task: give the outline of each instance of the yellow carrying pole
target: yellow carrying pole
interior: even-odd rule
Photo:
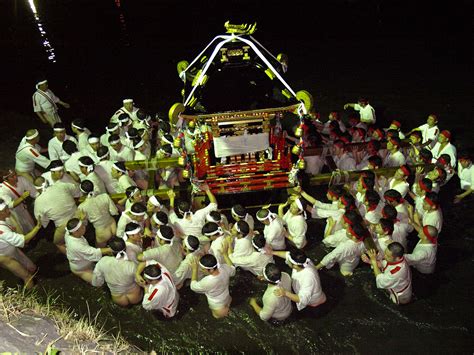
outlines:
[[[173,167],[177,167],[179,166],[178,162],[178,158],[163,158],[161,159],[153,158],[149,160],[128,161],[124,163],[127,170],[156,170],[162,168]]]

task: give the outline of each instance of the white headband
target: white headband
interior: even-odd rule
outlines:
[[[35,184],[35,189],[41,191],[45,190],[49,185],[48,180],[45,179],[43,183],[41,184],[43,185],[37,186]]]
[[[161,278],[162,276],[161,274],[157,276],[153,277],[148,275],[145,273],[144,272],[144,277],[149,280],[157,280]]]
[[[168,140],[164,135],[161,139],[165,142],[169,144],[173,144],[173,141]]]
[[[206,233],[204,233],[204,235],[209,236],[213,236],[217,234],[222,234],[223,232],[222,228],[220,227],[218,227],[215,231]]]
[[[4,202],[3,201],[0,205],[0,211],[6,210],[4,209],[6,208],[9,206]]]
[[[120,139],[116,139],[116,140],[109,141],[110,146],[111,145],[114,145],[120,142]]]
[[[274,281],[269,279],[266,274],[265,272],[266,268],[266,266],[263,267],[263,271],[262,273],[265,280],[273,284],[279,284],[281,280]]]
[[[273,220],[276,216],[277,215],[273,213],[269,211],[268,210],[268,214],[267,216],[262,218],[257,215],[257,220],[261,221],[262,222],[268,219],[271,220]]]
[[[157,199],[155,195],[154,195],[150,197],[149,200],[155,207],[162,207],[162,206],[158,200]]]
[[[36,87],[37,88],[41,85],[46,83],[49,81],[46,80],[42,80],[44,81],[37,82]]]
[[[133,230],[129,231],[125,231],[126,236],[127,235],[131,235],[139,233],[142,230],[140,226],[139,226]]]
[[[217,223],[222,222],[222,215],[219,220],[215,221],[217,220],[214,220],[212,216],[210,215],[212,214],[208,214],[207,216],[206,214],[206,219],[208,222],[212,222]]]
[[[66,130],[65,128],[53,128],[53,131],[56,132],[62,132]]]
[[[77,225],[75,225],[77,226],[71,229],[67,229],[69,233],[73,233],[80,229],[82,225],[83,224],[81,220],[80,219]]]
[[[143,146],[145,142],[142,138],[134,147],[136,149],[137,149]]]
[[[161,221],[159,220],[155,212],[152,216],[153,221],[158,225],[166,225]]]
[[[125,260],[129,260],[125,250],[121,250],[123,251],[118,252],[116,256],[117,261],[118,260],[122,259]]]
[[[35,130],[35,133],[29,136],[25,136],[26,141],[27,140],[31,140],[39,136],[39,134],[38,130]]]
[[[211,267],[205,266],[200,262],[202,261],[199,261],[199,265],[203,268],[208,270],[212,270],[216,268],[220,268],[219,262],[216,263],[216,265]]]
[[[144,216],[146,213],[146,211],[140,212],[134,212],[131,210],[129,211],[132,215],[137,216]]]
[[[291,262],[292,264],[300,266],[307,267],[311,262],[309,258],[308,258],[303,262],[297,262],[292,258],[290,253],[288,252],[287,256],[287,260]]]
[[[88,139],[88,143],[92,144],[97,143],[101,142],[100,141],[100,139],[96,137],[89,137]]]
[[[94,171],[94,165],[92,164],[88,165],[90,164],[86,164],[82,163],[79,159],[78,161],[78,165],[83,167],[87,168],[87,171],[90,172]]]
[[[51,168],[48,170],[53,171],[60,171],[64,170],[64,166],[56,166],[58,167]]]
[[[186,248],[192,251],[196,251],[199,247],[199,245],[197,249],[194,248],[190,245],[188,240],[189,236],[188,236],[184,239],[184,243],[186,247]]]
[[[85,129],[85,127],[81,127],[73,123],[72,122],[71,126],[78,129],[83,130]]]
[[[115,169],[125,174],[127,172],[125,168],[125,170],[119,167],[114,163],[113,166]]]
[[[172,236],[171,239],[168,239],[163,236],[159,228],[157,231],[157,236],[161,239],[166,241],[170,241],[174,238]]]
[[[236,216],[240,218],[244,218],[248,215],[246,213],[244,216],[240,215],[236,212],[234,207],[232,207],[231,212],[232,213]]]
[[[123,104],[128,103],[133,103],[133,99],[124,99],[123,102]]]
[[[84,190],[81,185],[79,187],[81,192],[88,195],[87,197],[91,197],[95,196],[95,191],[93,190],[89,192]]]
[[[252,246],[258,251],[263,254],[264,254],[264,248],[261,248],[256,245],[253,239],[252,240]]]
[[[117,123],[111,128],[110,129],[107,125],[106,130],[107,132],[111,132],[116,130],[119,126],[119,124]]]

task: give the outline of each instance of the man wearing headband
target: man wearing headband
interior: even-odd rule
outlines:
[[[287,232],[286,237],[296,248],[300,249],[304,248],[307,242],[306,237],[307,228],[306,217],[306,213],[305,209],[306,205],[303,199],[296,196],[292,196],[283,204],[279,205],[278,212],[279,217],[283,220]],[[285,213],[284,210],[288,206],[290,207]]]
[[[349,210],[351,211],[346,211],[343,215],[341,219],[341,229],[340,229],[329,235],[324,237],[322,241],[323,245],[327,248],[335,248],[341,243],[347,240],[347,234],[350,226],[357,224],[362,224],[363,220],[360,214],[357,210]]]
[[[442,154],[448,154],[451,159],[451,166],[456,169],[457,159],[457,150],[455,146],[451,142],[451,132],[447,130],[442,130],[439,135],[436,144],[431,149],[432,155],[433,153],[433,158],[432,162],[435,163]]]
[[[461,155],[459,160],[458,171],[458,175],[460,182],[460,186],[463,192],[455,196],[454,203],[459,203],[463,199],[471,195],[474,190],[474,167],[472,163],[472,159],[466,155]]]
[[[412,132],[416,130],[421,132],[422,136],[422,142],[423,146],[433,147],[437,141],[439,132],[439,129],[437,125],[438,121],[437,115],[433,114],[430,114],[427,119],[426,123],[420,126],[413,129],[405,135],[409,136]]]
[[[443,224],[443,217],[442,210],[440,206],[439,197],[437,193],[433,192],[427,192],[424,199],[423,204],[424,213],[422,217],[415,213],[413,216],[413,220],[414,222],[424,226],[426,225],[430,225],[436,228],[439,234],[441,232]]]
[[[440,166],[436,165],[435,166],[432,170],[425,174],[421,174],[421,176],[423,176],[431,180],[432,182],[432,191],[438,193],[439,193],[440,189],[440,187],[446,179],[447,175],[446,171]]]
[[[384,167],[398,167],[406,164],[406,159],[402,152],[400,149],[401,140],[397,137],[391,137],[387,142],[387,147],[388,153],[385,157],[383,161]]]
[[[32,182],[35,176],[35,163],[45,169],[49,166],[50,160],[39,152],[43,149],[39,144],[40,136],[38,130],[34,129],[29,129],[26,133],[25,137],[23,137],[17,149],[15,156],[16,161],[15,164],[15,169],[18,174],[28,179]]]
[[[339,112],[335,111],[333,111],[329,113],[328,117],[328,121],[326,121],[324,125],[321,133],[328,135],[329,135],[330,131],[330,123],[332,122],[336,122],[341,132],[345,132],[346,131],[346,127],[341,118]]]
[[[8,204],[12,214],[20,226],[23,233],[28,233],[34,227],[35,223],[32,216],[29,211],[25,202],[28,197],[36,198],[37,192],[32,183],[27,179],[22,176],[18,176],[13,169],[0,170],[0,197]]]
[[[82,181],[89,180],[93,183],[94,187],[94,191],[97,195],[102,194],[107,192],[105,185],[101,178],[94,172],[95,166],[93,159],[88,156],[82,156],[78,161],[81,173],[80,177]]]
[[[235,275],[236,270],[228,256],[228,244],[224,242],[222,252],[224,256],[225,264],[219,264],[214,256],[210,254],[203,255],[199,260],[195,259],[192,264],[192,274],[190,287],[193,292],[205,294],[212,313],[213,317],[217,319],[226,317],[230,310],[230,306],[232,299],[229,292],[230,277]],[[202,279],[198,281],[199,269],[206,275]]]
[[[414,227],[417,232],[420,239],[413,250],[410,254],[405,254],[405,259],[410,266],[412,266],[420,272],[424,274],[431,274],[435,271],[437,248],[438,231],[435,227],[427,225],[423,226],[414,223]]]
[[[110,158],[109,150],[106,146],[102,146],[98,149],[97,153],[99,161],[96,165],[94,170],[104,183],[107,191],[110,195],[116,193],[117,189],[118,181],[112,177],[112,170],[114,163]]]
[[[69,262],[71,272],[86,282],[91,283],[94,267],[94,263],[100,260],[103,255],[112,255],[112,249],[108,248],[95,248],[90,246],[84,235],[86,231],[86,222],[74,217],[68,221],[66,228],[65,240],[66,248],[66,256]]]
[[[412,297],[412,292],[411,273],[410,268],[404,257],[404,248],[399,242],[394,242],[389,244],[385,252],[384,259],[380,264],[377,259],[377,251],[372,249],[367,252],[373,270],[376,278],[376,287],[387,291],[392,302],[398,305],[409,303]]]
[[[230,231],[231,238],[232,243],[230,243],[228,249],[230,258],[234,265],[238,266],[236,263],[240,258],[248,256],[254,252],[254,248],[252,245],[252,239],[253,233],[251,233],[250,228],[247,222],[243,221],[237,221],[232,227]],[[211,249],[212,251],[212,244]]]
[[[346,240],[338,244],[336,248],[327,254],[323,258],[316,267],[317,271],[324,267],[328,269],[332,268],[337,263],[339,266],[340,273],[344,276],[352,276],[354,270],[358,265],[362,254],[365,250],[364,244],[363,242],[366,237],[370,237],[369,232],[362,224],[355,224],[348,227],[346,234]]]
[[[288,292],[291,292],[291,276],[285,272],[283,272],[273,263],[268,263],[262,270],[262,272],[264,279],[267,283],[267,287],[262,298],[263,308],[259,305],[255,297],[250,298],[249,303],[253,309],[262,320],[267,321],[271,319],[282,321],[289,317],[292,311],[291,299],[284,297],[279,297],[274,294],[275,288],[281,288]]]
[[[67,140],[71,140],[76,143],[77,143],[74,137],[67,135],[65,125],[59,122],[54,124],[53,129],[53,137],[49,140],[48,145],[48,153],[50,160],[59,160],[66,161],[65,157],[66,155],[63,149],[63,142]]]
[[[373,170],[381,167],[382,165],[381,163],[377,164],[374,164],[375,157],[381,158],[381,157],[384,152],[381,148],[380,142],[376,140],[372,140],[368,142],[365,150],[360,153],[364,153],[363,154],[360,159],[356,166],[356,170],[362,170],[371,169]]]
[[[232,218],[236,221],[236,222],[242,220],[248,223],[250,230],[254,230],[254,220],[253,216],[249,214],[243,206],[239,204],[232,206],[231,213]]]
[[[179,265],[178,269],[174,272],[174,279],[177,289],[180,289],[184,285],[186,281],[191,279],[192,275],[192,265],[195,260],[199,260],[205,253],[204,249],[200,247],[200,242],[198,238],[194,236],[190,235],[183,238],[182,245],[182,250],[184,258]],[[199,280],[205,275],[199,268],[198,272],[198,276],[197,280]]]
[[[133,142],[134,156],[134,161],[145,161],[149,159],[149,156],[145,155],[145,151],[147,147],[144,140],[140,138],[136,138]],[[141,189],[146,190],[148,189],[149,183],[148,183],[150,175],[146,169],[138,169],[133,172],[133,178],[136,183]]]
[[[188,201],[180,201],[177,207],[177,211],[182,215],[182,219],[178,217],[175,210],[175,193],[172,189],[167,192],[170,202],[170,212],[169,217],[170,221],[179,231],[183,235],[190,235],[201,236],[202,228],[206,222],[206,215],[218,208],[217,200],[207,184],[205,184],[200,187],[206,194],[206,195],[209,200],[209,204],[205,207],[192,212],[192,207]]]
[[[259,280],[263,280],[263,267],[269,263],[273,263],[274,261],[273,257],[270,252],[270,248],[267,244],[265,239],[263,235],[258,234],[251,237],[251,245],[252,249],[250,254],[235,255],[235,250],[232,249],[230,243],[227,251],[228,255],[235,267],[238,267],[255,275]]]
[[[374,238],[376,246],[378,251],[378,255],[377,259],[380,260],[382,259],[386,249],[390,243],[394,241],[392,237],[394,229],[394,224],[392,220],[385,218],[381,218],[379,222],[373,229],[373,233],[376,238]],[[365,254],[362,257],[364,261],[370,264],[370,261]],[[405,249],[407,242],[406,244],[406,238],[403,240],[404,244],[397,240],[396,241],[400,243]]]
[[[158,262],[169,270],[173,276],[183,259],[180,241],[174,236],[174,231],[170,226],[162,225],[157,230],[156,235],[159,245],[144,251],[143,253],[138,255],[137,258],[140,263],[137,270],[137,275],[139,275],[145,266],[145,262],[153,260]]]
[[[415,203],[415,210],[421,217],[424,213],[423,205],[425,194],[432,191],[432,181],[427,178],[419,178],[419,180],[414,182],[411,191],[408,193]]]
[[[111,171],[111,175],[114,180],[115,186],[115,191],[112,193],[125,193],[126,189],[132,186],[136,186],[135,182],[129,175],[124,162],[118,161],[113,163]]]
[[[82,155],[77,149],[77,144],[70,140],[64,141],[62,146],[65,156],[63,161],[64,163],[65,171],[78,183],[81,181],[80,178],[81,173],[79,165],[79,159]]]
[[[11,226],[8,222],[10,215],[10,209],[7,204],[3,199],[0,199],[0,266],[8,270],[18,277],[22,279],[26,288],[30,288],[34,286],[33,277],[37,267],[19,248],[23,248],[29,241],[37,235],[41,227],[40,220],[27,234],[21,234],[16,231],[15,227]]]
[[[446,154],[441,154],[435,163],[435,165],[441,167],[446,172],[446,176],[445,180],[441,183],[441,187],[447,184],[454,175],[456,170],[452,167],[451,163],[451,159],[450,155]]]
[[[213,222],[207,222],[203,225],[201,234],[209,238],[211,242],[210,246],[209,253],[215,256],[218,262],[221,264],[225,262],[224,257],[221,252],[223,243],[229,243],[232,239],[228,232],[223,230],[217,223]]]
[[[50,221],[54,221],[55,227],[53,241],[60,252],[64,254],[66,253],[64,242],[65,229],[68,221],[76,215],[77,208],[75,199],[80,197],[81,194],[79,189],[76,185],[62,182],[58,182],[50,187],[44,177],[39,177],[35,179],[34,184],[38,192],[38,195],[34,203],[34,214],[36,219],[41,221],[42,226],[46,228]]]
[[[129,147],[123,144],[119,135],[114,134],[109,137],[109,146],[110,160],[115,161],[123,161],[121,162],[130,161],[134,161],[134,154],[133,150]]]
[[[409,184],[407,181],[410,176],[412,172],[411,168],[407,165],[401,165],[399,169],[398,168],[393,177],[388,179],[388,184],[387,189],[396,189],[401,195],[404,199],[409,190]]]
[[[146,282],[143,286],[144,290],[142,305],[145,310],[152,311],[159,311],[166,318],[171,318],[176,314],[179,301],[179,294],[172,277],[169,271],[163,266],[158,263],[154,263],[146,266],[143,272],[143,277]]]
[[[140,188],[136,186],[129,186],[125,191],[125,197],[117,201],[117,204],[121,206],[125,206],[125,210],[128,211],[134,203],[139,202],[140,202],[144,203],[145,199]],[[148,206],[147,208],[147,213],[148,211]]]
[[[363,216],[364,220],[368,227],[372,226],[371,225],[379,223],[381,216],[381,211],[383,207],[383,203],[378,192],[374,190],[368,190],[365,195],[365,198],[363,212],[365,212],[360,214]]]
[[[109,147],[110,144],[109,141],[110,136],[114,135],[118,135],[121,139],[123,144],[125,137],[120,137],[120,127],[119,123],[109,123],[105,128],[106,132],[100,136],[100,142],[101,146],[105,146]]]
[[[406,244],[408,234],[413,231],[413,227],[410,221],[406,222],[406,221],[403,222],[398,219],[398,213],[394,206],[387,204],[382,208],[382,218],[389,219],[393,224],[394,228],[391,236],[392,240],[397,242],[403,245]],[[411,208],[408,204],[408,212],[410,217],[411,212]]]
[[[141,202],[135,202],[129,209],[122,212],[118,221],[117,226],[117,235],[120,236],[124,235],[126,225],[130,222],[134,222],[139,224],[146,233],[145,234],[149,237],[150,233],[149,229],[150,223],[148,216],[146,212],[146,206]]]
[[[286,246],[285,242],[286,230],[280,217],[264,207],[257,212],[256,216],[257,220],[264,224],[263,234],[268,244],[275,250],[285,250]]]
[[[360,116],[360,121],[367,124],[375,124],[376,120],[375,109],[369,104],[369,100],[366,98],[359,98],[357,103],[346,103],[344,106],[344,110],[348,109],[349,108],[353,108],[354,110],[359,112]]]
[[[403,140],[404,138],[405,140],[405,136],[404,134],[401,130],[401,125],[400,121],[394,120],[393,119],[389,126],[386,130],[394,130],[398,132],[398,137]]]
[[[308,306],[312,307],[316,307],[326,302],[326,296],[321,287],[319,275],[317,270],[309,258],[307,258],[306,254],[300,250],[293,250],[291,251],[273,251],[273,255],[277,256],[286,260],[286,263],[292,268],[292,272],[291,276],[292,280],[292,288],[295,293],[281,288],[274,289],[275,296],[286,297],[295,302],[298,310],[300,311]]]
[[[32,97],[33,103],[33,109],[43,123],[48,124],[52,127],[56,123],[62,121],[58,113],[58,108],[57,104],[59,104],[65,108],[69,108],[71,106],[67,103],[62,101],[49,89],[47,80],[42,80],[36,83],[36,90]]]
[[[126,243],[126,251],[128,260],[132,261],[138,265],[139,263],[137,256],[143,252],[143,231],[140,225],[134,222],[129,222],[125,227],[125,231],[122,237]]]
[[[397,211],[397,218],[403,223],[408,223],[409,207],[410,206],[408,202],[402,198],[401,194],[397,190],[389,189],[384,194],[384,199],[386,203],[392,205]]]
[[[118,215],[118,210],[114,202],[107,193],[97,195],[94,191],[94,185],[92,181],[88,180],[83,180],[80,185],[80,191],[87,197],[79,204],[78,208],[79,214],[84,216],[93,226],[95,231],[96,247],[104,247],[111,237],[116,235],[117,227],[116,222],[113,216]]]
[[[95,164],[99,162],[98,154],[97,156],[97,151],[100,146],[100,140],[98,136],[94,134],[90,134],[87,141],[88,143],[85,148],[80,151],[84,155],[82,156],[87,156],[91,158]]]
[[[74,119],[71,124],[71,128],[74,134],[76,135],[77,147],[79,151],[83,151],[87,146],[89,143],[88,144],[88,139],[91,133],[89,129],[85,126],[84,120],[80,119]]]
[[[142,109],[138,109],[135,115],[137,119],[132,123],[133,127],[139,130],[143,129],[149,132],[151,131],[151,116],[146,112]]]
[[[123,106],[116,111],[113,115],[110,120],[112,122],[118,122],[118,117],[122,114],[127,114],[134,122],[138,120],[136,116],[137,112],[140,109],[136,107],[135,108],[133,99],[129,98],[127,98],[123,100]]]
[[[61,160],[53,160],[49,166],[47,171],[40,175],[45,178],[50,186],[60,182],[72,184],[76,184],[75,180],[67,173],[66,173],[64,165]]]
[[[150,216],[154,213],[162,211],[163,212],[167,214],[165,215],[170,215],[168,210],[164,204],[163,200],[157,195],[153,195],[148,198],[147,203],[147,212]]]
[[[347,151],[345,143],[341,140],[335,140],[333,147],[334,151],[332,156],[335,164],[339,170],[348,171],[355,170],[356,162],[353,156]]]
[[[135,274],[137,267],[135,263],[128,260],[126,252],[126,246],[125,242],[122,238],[114,237],[107,243],[112,250],[113,256],[103,256],[96,264],[93,272],[92,285],[96,287],[100,287],[106,282],[110,291],[113,302],[120,306],[125,307],[140,303],[142,299],[142,293],[141,289],[135,282]]]

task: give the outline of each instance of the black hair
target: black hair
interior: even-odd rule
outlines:
[[[79,118],[80,119],[76,119],[72,121],[72,125],[76,126],[78,127],[74,127],[81,131],[84,131],[85,129],[85,125],[84,120]],[[76,128],[79,127],[81,128]]]
[[[61,122],[58,122],[53,125],[53,129],[58,129],[56,128],[65,129],[65,125]]]
[[[386,218],[381,218],[379,222],[381,225],[383,230],[388,232],[389,235],[393,235],[392,234],[394,230],[394,225],[393,220]]]
[[[159,212],[155,212],[154,214],[156,217],[163,225],[167,225],[169,221],[168,215],[165,212],[161,211],[157,211]]]
[[[243,236],[247,236],[249,234],[250,230],[249,224],[245,221],[241,220],[236,223],[238,228]]]
[[[394,199],[398,202],[400,202],[402,198],[402,196],[399,191],[398,191],[394,189],[389,189],[384,193],[384,197],[386,198],[388,197],[392,199]]]
[[[344,213],[344,215],[351,223],[351,225],[364,222],[363,221],[363,219],[358,210],[354,209],[355,210],[349,210]]]
[[[80,189],[84,191],[85,193],[89,193],[93,191],[94,189],[94,185],[92,181],[88,180],[83,180],[80,185]]]
[[[433,191],[429,191],[431,192],[426,192],[425,197],[426,198],[428,198],[430,200],[437,206],[439,205],[439,197],[438,193],[437,193]]]
[[[238,204],[233,206],[233,211],[234,209],[235,214],[241,218],[244,218],[246,214],[247,213],[245,208],[242,205]]]
[[[203,225],[202,230],[202,234],[206,235],[204,234],[212,233],[218,230],[219,226],[214,222],[207,222]]]
[[[97,156],[99,157],[103,157],[107,155],[108,153],[109,155],[109,150],[107,146],[100,146],[97,151]]]
[[[330,187],[329,185],[328,191],[329,191],[333,194],[338,198],[344,193],[344,190],[343,185],[331,185]]]
[[[143,270],[143,274],[153,278],[158,278],[160,277],[162,273],[159,264],[153,264],[146,266]]]
[[[162,236],[169,241],[173,240],[174,234],[173,228],[167,225],[163,225],[159,227],[159,230]]]
[[[302,251],[298,249],[294,249],[290,251],[291,260],[292,259],[298,263],[305,263],[307,259],[307,258],[306,254]]]
[[[214,221],[217,223],[217,222],[221,221],[222,217],[220,213],[221,212],[215,211],[211,211],[209,214],[209,215],[212,219]]]
[[[81,221],[77,218],[71,218],[67,223],[66,228],[67,230],[71,230],[77,227],[77,226],[80,222]]]
[[[393,220],[395,220],[397,217],[398,212],[397,211],[395,207],[389,204],[387,204],[383,207],[382,212],[386,219],[387,218]]]
[[[166,154],[170,154],[171,156],[172,152],[172,148],[171,144],[167,144],[169,143],[162,145],[160,149],[164,151]]]
[[[76,152],[78,151],[76,143],[72,141],[67,139],[62,144],[62,148],[67,154],[71,155]]]
[[[118,120],[120,121],[124,121],[126,119],[130,119],[130,115],[127,113],[123,112],[118,116]]]
[[[50,163],[50,164],[47,169],[50,170],[54,168],[61,167],[65,166],[64,165],[62,161],[58,159],[54,160],[53,159]]]
[[[273,283],[276,283],[281,280],[281,271],[276,264],[272,263],[268,263],[265,267],[265,271],[264,272],[268,280]]]
[[[120,140],[120,136],[117,134],[113,134],[109,136],[108,141],[109,143],[115,141]]]
[[[140,120],[145,120],[149,115],[142,109],[138,109],[136,113],[136,117]]]
[[[108,245],[112,250],[114,254],[115,255],[121,251],[125,250],[126,246],[125,241],[121,238],[117,237],[113,237],[108,241]]]
[[[432,186],[433,184],[432,180],[431,180],[427,178],[424,178],[420,181],[422,181],[425,186],[426,184],[426,187],[430,190],[432,190]]]
[[[192,249],[192,251],[194,251],[198,249],[200,245],[200,241],[199,240],[196,236],[190,235],[188,236],[187,237],[187,242]]]
[[[379,204],[381,198],[380,197],[379,193],[374,190],[368,190],[365,195],[365,197],[367,201],[370,206],[377,205]]]
[[[375,180],[372,178],[368,176],[362,176],[361,179],[363,183],[363,185],[367,186],[366,190],[373,190],[375,185]]]
[[[390,250],[391,254],[395,257],[401,257],[404,255],[405,251],[403,245],[398,242],[393,242],[389,244],[387,248]]]
[[[380,156],[376,155],[373,155],[369,157],[368,160],[373,166],[377,167],[381,167],[383,164],[383,162]]]
[[[136,190],[134,189],[138,189],[137,187],[132,185],[132,186],[127,187],[125,191],[125,196],[126,194],[127,198],[130,198],[132,193]]]
[[[419,155],[422,160],[426,162],[431,162],[433,155],[431,151],[426,148],[424,148],[420,150]]]
[[[217,260],[214,255],[210,254],[206,254],[201,257],[199,262],[204,266],[210,268],[216,268],[218,263],[217,264]]]
[[[79,158],[79,160],[82,164],[89,165],[94,165],[94,162],[90,156],[83,156]]]
[[[136,128],[132,127],[130,127],[127,132],[128,137],[131,139],[136,138],[134,137],[138,137],[138,130]]]
[[[135,202],[137,203],[133,203],[130,209],[131,209],[131,212],[138,213],[142,213],[147,211],[146,206],[141,202]]]
[[[178,203],[178,212],[182,213],[181,212],[181,210],[184,214],[184,212],[188,212],[191,211],[191,206],[189,201],[183,200]]]
[[[251,239],[253,240],[253,244],[259,248],[264,248],[266,244],[266,240],[263,234],[257,234]]]
[[[125,228],[125,232],[128,232],[134,230],[139,227],[140,227],[140,225],[134,222],[130,222],[126,224]]]

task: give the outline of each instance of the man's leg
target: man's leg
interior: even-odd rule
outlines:
[[[18,277],[22,279],[24,283],[24,288],[31,288],[34,286],[33,275],[19,262],[13,258],[8,256],[0,256],[0,266],[8,270]]]
[[[61,253],[66,254],[66,248],[64,239],[65,233],[66,224],[63,224],[55,229],[53,240],[53,242]]]

